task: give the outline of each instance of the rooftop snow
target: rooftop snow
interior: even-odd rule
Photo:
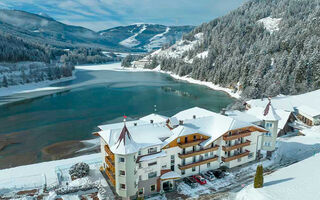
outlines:
[[[156,114],[153,113],[153,114],[148,115],[139,119],[139,120],[147,122],[151,123],[150,122],[152,119],[154,123],[167,122],[165,121],[169,118],[167,117],[162,115]]]
[[[162,175],[161,175],[160,179],[164,180],[165,179],[172,179],[181,178],[181,176],[175,172],[171,171],[166,173]]]

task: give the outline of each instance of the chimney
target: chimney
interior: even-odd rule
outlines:
[[[154,121],[152,120],[150,120],[150,122],[152,125]]]
[[[196,119],[196,115],[193,115],[193,119]]]
[[[183,125],[183,120],[179,120],[179,125]]]
[[[134,126],[137,126],[137,123],[134,123]]]

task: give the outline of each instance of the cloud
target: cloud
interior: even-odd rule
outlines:
[[[0,7],[24,10],[29,12],[38,13],[43,12],[60,21],[70,24],[83,26],[97,31],[115,26],[132,24],[137,22],[154,23],[169,25],[198,25],[204,22],[207,22],[217,17],[221,16],[238,7],[247,0],[199,0],[195,1],[189,0],[63,0],[51,0],[47,1],[39,0],[1,0]]]

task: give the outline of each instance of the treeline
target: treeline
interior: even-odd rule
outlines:
[[[185,52],[182,56],[175,58],[154,55],[153,59],[154,67],[160,64],[162,70],[168,70],[181,75],[189,75],[194,78],[199,80],[212,82],[225,87],[235,88],[239,81],[243,91],[242,98],[258,98],[283,94],[287,95],[307,92],[320,88],[320,0],[251,0],[239,8],[229,14],[202,25],[196,28],[190,33],[183,37],[184,40],[195,40],[194,36],[198,33],[203,33],[203,41],[199,42],[195,47]],[[273,18],[282,18],[280,23],[278,31],[269,32],[258,20],[271,16]],[[208,50],[208,56],[204,59],[195,57],[200,53]],[[189,63],[185,61],[190,59],[193,58],[193,62]]]

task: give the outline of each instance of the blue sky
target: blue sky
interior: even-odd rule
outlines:
[[[217,17],[224,15],[243,4],[246,0],[0,0],[0,8],[14,9],[23,10],[28,12],[37,13],[44,12],[57,20],[67,24],[77,25],[86,27],[96,31],[122,25],[127,25],[135,23],[155,23],[167,25],[198,25],[204,22],[207,22]]]

